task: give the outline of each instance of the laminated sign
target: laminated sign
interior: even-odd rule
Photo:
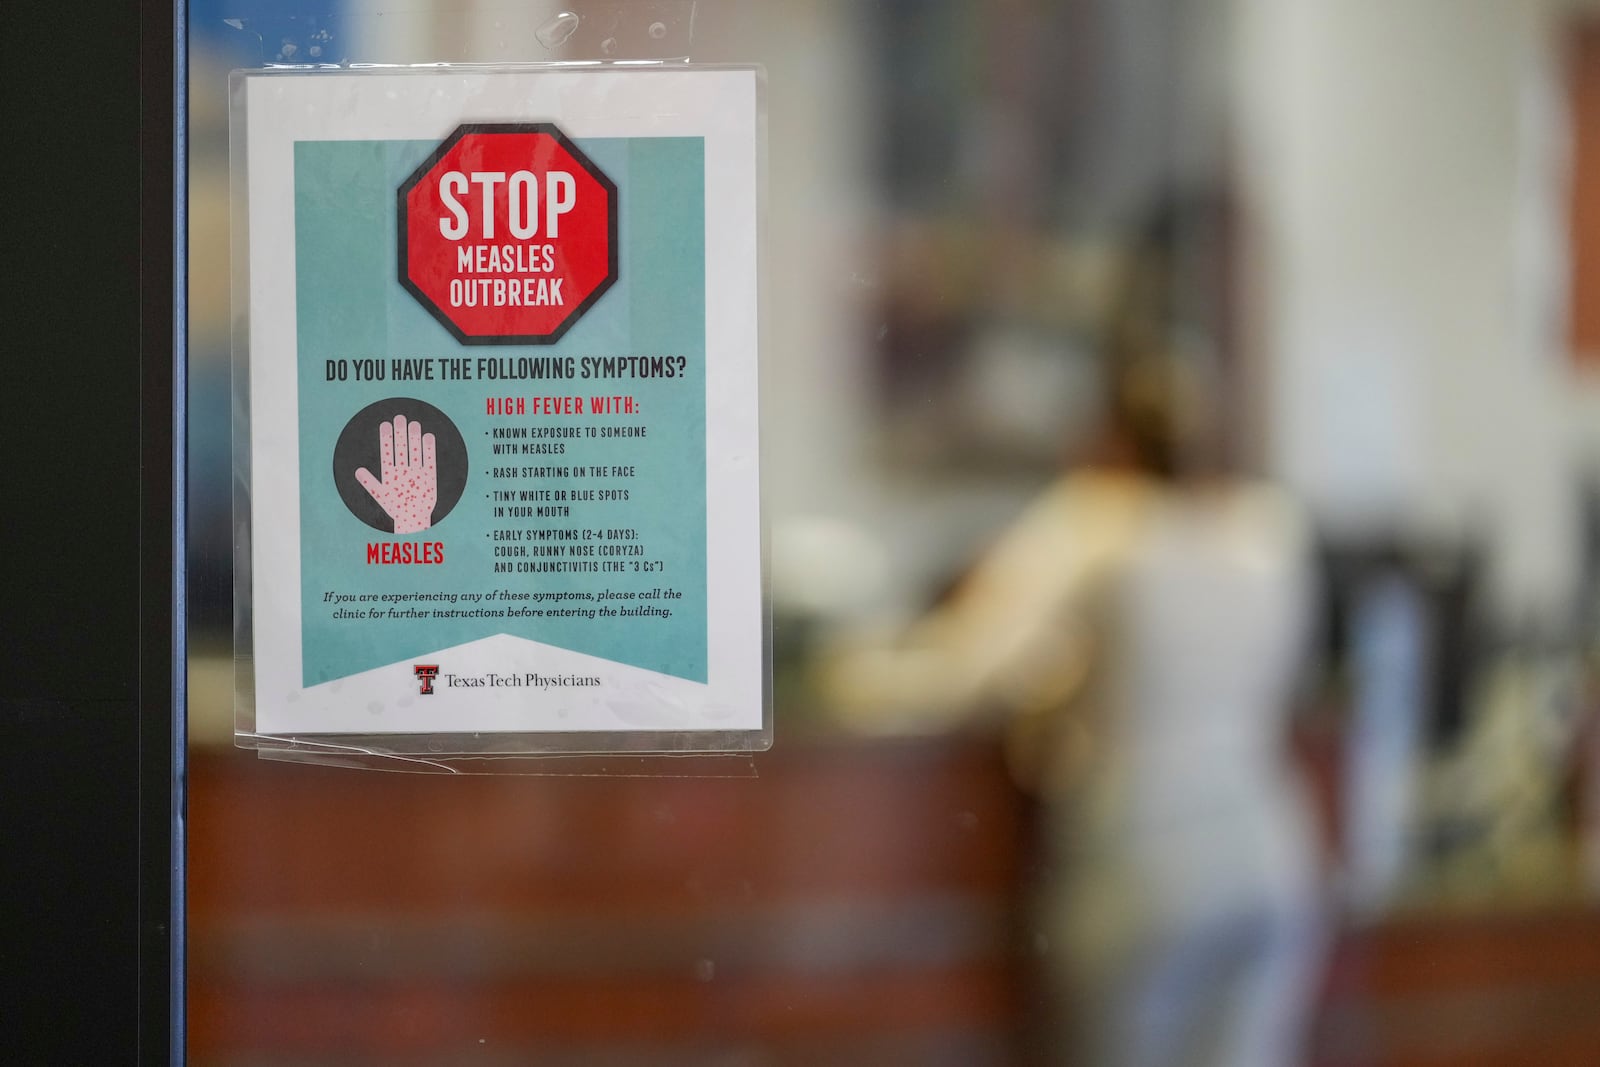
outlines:
[[[759,76],[753,69],[678,68],[236,74],[236,164],[247,239],[240,363],[248,469],[248,612],[255,735],[490,735],[529,738],[527,750],[703,750],[762,747],[769,738],[758,472],[757,320]]]

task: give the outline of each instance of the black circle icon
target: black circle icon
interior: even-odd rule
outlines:
[[[433,435],[436,460],[436,501],[431,513],[431,525],[441,522],[459,501],[466,485],[469,464],[466,446],[458,428],[440,409],[416,398],[392,397],[372,403],[355,414],[343,429],[334,448],[332,470],[336,489],[347,508],[364,523],[385,533],[394,533],[395,521],[356,474],[364,470],[373,480],[383,480],[382,439],[386,423],[392,431],[397,415],[404,418],[406,426],[419,425],[421,433]],[[403,443],[394,445],[404,463]]]

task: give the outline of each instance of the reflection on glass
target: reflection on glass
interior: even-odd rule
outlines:
[[[1600,553],[1587,513],[1600,446],[1600,396],[1581,325],[1592,229],[1584,220],[1594,129],[1595,30],[1573,3],[1477,5],[1471,20],[1440,4],[1175,5],[1152,0],[673,3],[349,3],[293,15],[191,3],[193,778],[191,1055],[200,1063],[1449,1063],[1588,1063],[1600,1058],[1596,678]],[[753,779],[450,778],[278,765],[232,750],[226,71],[260,63],[667,58],[764,63],[769,122],[764,440],[772,547],[777,745]]]

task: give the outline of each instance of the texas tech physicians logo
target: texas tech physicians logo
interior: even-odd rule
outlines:
[[[440,671],[438,665],[416,664],[413,668],[415,676],[420,679],[419,692],[423,695],[434,695],[433,681]]]

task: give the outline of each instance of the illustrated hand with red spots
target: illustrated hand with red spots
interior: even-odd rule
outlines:
[[[404,415],[396,415],[392,423],[384,422],[380,427],[381,481],[363,466],[355,472],[356,479],[375,501],[393,520],[395,534],[415,533],[430,528],[438,496],[435,435],[423,433],[420,423],[407,420]]]

